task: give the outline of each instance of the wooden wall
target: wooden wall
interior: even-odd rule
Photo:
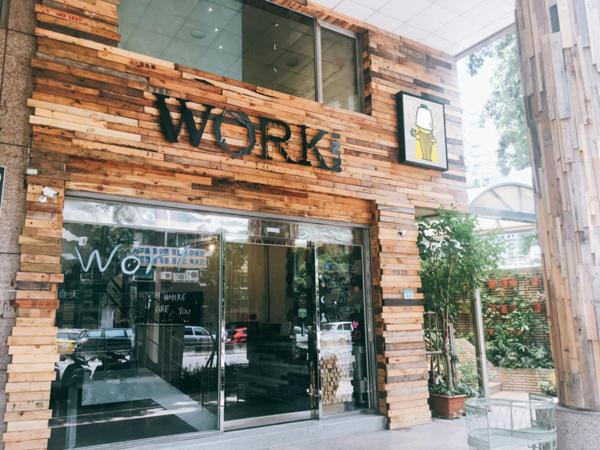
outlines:
[[[539,239],[543,252],[543,263],[559,399],[562,404],[573,408],[600,411],[600,203],[599,199],[600,153],[598,142],[600,126],[600,4],[596,1],[563,0],[518,0],[517,5],[517,23],[521,53],[522,81],[529,127]]]
[[[56,353],[54,322],[58,287],[62,280],[60,261],[62,217],[65,190],[100,193],[189,204],[371,224],[374,294],[376,313],[379,404],[392,429],[429,421],[426,363],[422,329],[422,296],[416,293],[416,300],[403,300],[404,288],[419,289],[415,209],[466,205],[456,67],[451,57],[358,23],[303,1],[279,0],[281,4],[301,10],[360,33],[364,43],[365,98],[370,115],[349,112],[164,61],[118,49],[117,0],[43,0],[37,7],[37,51],[32,63],[36,88],[28,104],[32,109],[33,141],[30,167],[38,168],[39,174],[28,178],[27,216],[21,239],[21,264],[17,296],[18,318],[9,341],[13,361],[9,368],[7,430],[3,438],[7,448],[44,448],[48,437],[49,395]],[[159,130],[155,91],[189,100],[191,107],[201,111],[201,102],[242,112],[252,116],[274,117],[291,123],[338,132],[341,136],[342,171],[338,173],[287,163],[274,152],[272,162],[258,158],[259,149],[242,159],[228,157],[215,143],[211,121],[200,148],[193,148],[184,137],[176,144],[167,142]],[[397,164],[395,95],[400,89],[446,102],[450,170],[445,173]],[[222,128],[230,144],[243,142],[242,129],[228,123]],[[60,195],[44,204],[37,202],[43,186],[52,186]],[[299,155],[300,144],[297,138],[288,145],[291,155]],[[399,237],[399,230],[407,230],[406,238]]]

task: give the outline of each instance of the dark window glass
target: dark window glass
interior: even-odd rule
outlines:
[[[281,8],[259,8],[245,4],[243,11],[243,81],[308,99],[316,99],[315,60],[314,27],[314,20]]]
[[[315,54],[315,20],[303,15],[261,0],[122,0],[119,7],[121,47],[129,50],[200,69],[307,99],[317,99],[317,84]],[[323,100],[325,104],[358,111],[360,106],[356,66],[357,60],[355,39],[323,28],[322,36],[323,82]]]
[[[62,265],[65,280],[59,293],[60,307],[57,313],[59,361],[56,365],[56,381],[52,382],[51,395],[52,411],[50,449],[65,449],[217,429],[217,342],[214,336],[218,335],[220,261],[218,236],[176,232],[154,231],[118,226],[66,223],[63,228]],[[125,208],[116,207],[114,216],[119,220],[128,219]],[[204,336],[190,336],[193,328],[208,330]]]

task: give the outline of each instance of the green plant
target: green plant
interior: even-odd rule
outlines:
[[[517,296],[499,299],[488,296],[482,296],[485,329],[488,330],[486,346],[488,359],[496,366],[508,368],[551,368],[553,363],[549,345],[535,342],[535,335],[548,332],[547,322],[536,320],[534,313],[533,298]],[[507,314],[502,314],[499,308],[492,308],[499,303],[515,304],[515,309]]]
[[[553,372],[548,378],[547,380],[543,381],[541,381],[538,385],[540,392],[546,395],[552,396],[556,396],[557,394],[556,384],[555,379],[555,375]]]
[[[418,221],[418,235],[417,244],[419,249],[421,266],[420,273],[425,303],[427,310],[435,313],[441,326],[442,342],[442,359],[444,363],[443,374],[434,374],[443,376],[445,386],[451,392],[455,390],[456,376],[452,359],[452,351],[449,347],[449,324],[455,321],[459,310],[458,298],[473,298],[475,288],[486,279],[488,272],[495,267],[501,249],[492,237],[479,235],[476,231],[477,221],[475,217],[455,211],[440,209],[434,217],[424,218]]]

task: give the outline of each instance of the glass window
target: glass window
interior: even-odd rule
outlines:
[[[320,356],[323,414],[327,415],[366,407],[368,403],[368,380],[366,354],[366,319],[364,305],[363,285],[362,248],[358,246],[324,244],[317,247],[318,277],[318,290],[320,301]],[[331,384],[332,379],[337,381]]]
[[[333,106],[358,111],[360,107],[360,95],[357,71],[358,58],[355,38],[326,29],[321,33],[323,98],[319,98],[316,70],[315,20],[290,10],[259,0],[122,0],[119,7],[121,48],[171,61],[307,99],[316,99]]]
[[[57,314],[59,361],[56,365],[57,378],[52,384],[50,401],[52,409],[50,449],[66,449],[216,429],[218,405],[218,365],[217,344],[219,310],[220,248],[218,235],[176,231],[162,231],[128,226],[74,223],[68,221],[64,224],[61,263],[65,279],[59,291],[60,306]],[[128,219],[129,210],[115,206],[115,218]],[[193,327],[207,331],[201,336],[190,336]],[[149,216],[157,211],[147,207]],[[79,332],[80,336],[73,340],[68,339]],[[78,216],[84,218],[83,208]]]
[[[361,107],[358,77],[357,44],[355,38],[321,27],[321,55],[323,94],[323,102],[329,105],[358,112]]]

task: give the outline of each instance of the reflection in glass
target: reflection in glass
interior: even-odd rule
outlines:
[[[307,248],[252,244],[225,243],[225,311],[226,329],[225,362],[225,421],[310,410],[312,406],[309,388],[314,381],[315,369],[311,357],[314,353],[314,288],[311,250]]]
[[[50,423],[52,431],[49,449],[63,449],[213,429],[217,428],[217,388],[218,372],[217,353],[220,265],[218,236],[147,230],[125,227],[65,223],[63,231],[62,267],[65,279],[60,291],[60,308],[57,313],[59,361],[56,365],[57,379],[52,383],[51,400],[53,415]],[[128,210],[122,208],[124,221]]]
[[[324,244],[317,248],[319,305],[320,317],[320,372],[323,412],[329,414],[368,407],[368,380],[366,360],[366,335],[363,287],[362,248],[358,246]]]
[[[312,18],[261,0],[121,0],[119,7],[121,47],[135,52],[160,58],[307,99],[317,99],[315,47],[315,22]],[[359,82],[357,74],[358,57],[354,38],[323,28],[321,33],[323,94],[325,104],[356,111],[360,111]]]
[[[323,92],[323,102],[329,105],[353,111],[360,111],[361,107],[357,67],[358,67],[356,43],[356,39],[333,31],[326,28],[321,28],[321,41]]]
[[[314,21],[307,17],[282,8],[272,7],[263,1],[259,8],[246,4],[243,8],[243,81],[300,97],[316,100]]]

